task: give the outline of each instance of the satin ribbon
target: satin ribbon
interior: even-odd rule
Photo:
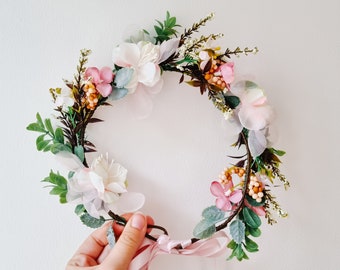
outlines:
[[[157,241],[153,241],[145,238],[141,247],[137,253],[138,254],[132,261],[129,266],[129,270],[147,270],[152,260],[157,256],[161,254],[173,254],[191,256],[212,257],[216,257],[220,255],[225,252],[226,245],[229,241],[228,237],[223,231],[219,231],[211,237],[207,239],[200,240],[192,244],[190,240],[184,241],[178,241],[172,240],[166,235],[162,235],[158,237]],[[179,245],[181,245],[181,249],[175,248]]]

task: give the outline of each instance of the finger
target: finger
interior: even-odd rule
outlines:
[[[116,244],[102,264],[105,267],[109,269],[116,269],[123,270],[127,269],[131,261],[138,249],[142,243],[146,232],[147,226],[147,221],[145,216],[140,213],[136,213],[130,218]]]
[[[113,223],[108,223],[96,230],[88,237],[78,249],[74,255],[70,260],[67,265],[68,267],[73,266],[90,266],[97,265],[97,259],[102,252],[105,246],[108,244],[106,234],[108,227]],[[71,267],[66,269],[72,269]]]
[[[124,226],[116,223],[115,221],[113,224],[113,229],[117,238],[120,236],[124,229]],[[154,221],[152,217],[148,216],[146,216],[147,224],[150,225],[154,225]],[[126,213],[128,214],[124,214],[121,216],[127,220],[129,220],[133,214],[131,213]],[[148,228],[147,231],[147,233],[150,233],[152,229],[153,228]]]

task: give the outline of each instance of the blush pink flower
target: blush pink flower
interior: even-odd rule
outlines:
[[[228,211],[232,210],[232,204],[235,204],[239,202],[242,198],[242,191],[240,190],[234,190],[233,187],[233,183],[234,182],[230,181],[225,185],[223,185],[217,181],[213,181],[210,186],[210,190],[213,195],[217,197],[216,202],[216,207],[224,211]]]
[[[228,62],[223,64],[219,67],[219,68],[224,81],[228,84],[232,83],[234,80],[234,63],[232,62]]]
[[[91,81],[95,86],[98,91],[103,97],[107,97],[111,94],[112,90],[111,82],[113,81],[114,75],[110,67],[103,67],[103,68],[99,70],[98,68],[94,67],[90,67],[86,69],[85,74],[85,79],[90,79]]]

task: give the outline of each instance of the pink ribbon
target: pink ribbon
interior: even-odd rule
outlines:
[[[129,270],[147,270],[151,262],[157,255],[164,254],[173,254],[191,256],[216,257],[220,255],[225,252],[226,245],[229,241],[228,236],[222,231],[218,231],[220,232],[215,233],[211,238],[200,240],[192,244],[190,240],[184,241],[180,241],[170,240],[169,236],[165,235],[162,235],[158,237],[157,241],[153,241],[146,238],[145,239],[140,249],[138,254],[132,261],[129,266]],[[179,244],[183,248],[176,248]]]

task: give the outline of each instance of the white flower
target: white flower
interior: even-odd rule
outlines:
[[[57,156],[71,170],[75,172],[69,180],[68,185],[67,202],[75,201],[84,205],[85,208],[90,215],[98,219],[102,214],[102,212],[106,212],[111,209],[116,211],[131,212],[137,211],[144,203],[144,196],[139,193],[128,192],[126,184],[127,170],[121,165],[111,160],[110,162],[107,155],[102,155],[93,161],[90,168],[83,166],[75,155],[65,152],[57,153]]]
[[[74,98],[71,89],[67,88],[62,88],[59,94],[57,94],[56,98],[55,103],[57,107],[63,107],[63,111],[68,110],[68,107],[70,107],[74,105]]]
[[[136,89],[139,83],[144,85],[150,87],[154,86],[160,79],[160,69],[157,62],[159,58],[159,51],[160,49],[158,45],[155,45],[150,42],[141,41],[136,44],[132,43],[123,43],[121,44],[113,50],[113,63],[121,67],[128,67],[133,69],[132,79],[126,87],[129,91],[129,93],[133,93]]]

